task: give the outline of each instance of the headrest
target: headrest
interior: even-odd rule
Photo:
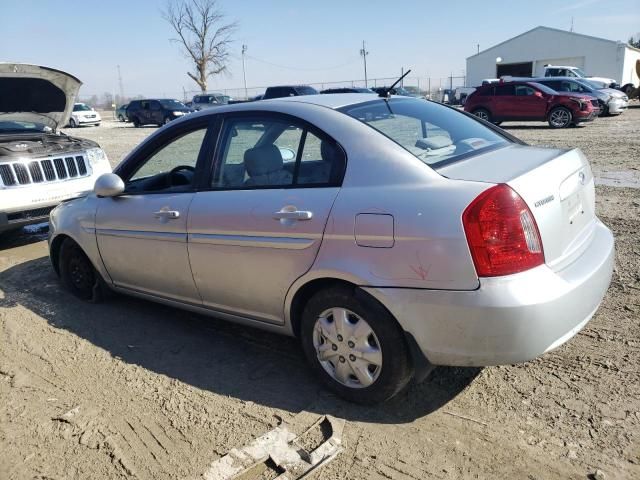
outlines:
[[[244,162],[246,170],[249,176],[252,177],[263,175],[282,170],[283,166],[283,160],[279,149],[274,144],[252,148],[246,151],[244,155]]]

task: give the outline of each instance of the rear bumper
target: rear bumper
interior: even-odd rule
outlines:
[[[555,272],[545,265],[511,276],[481,279],[481,286],[475,291],[442,291],[388,288],[362,288],[384,303],[405,330],[413,336],[422,352],[431,363],[438,365],[481,366],[518,363],[530,360],[563,344],[583,328],[596,311],[609,285],[614,263],[614,242],[612,232],[597,220],[589,247],[577,260],[560,272]]]

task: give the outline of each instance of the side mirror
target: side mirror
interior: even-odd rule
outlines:
[[[114,197],[123,193],[125,188],[124,182],[122,180],[118,175],[111,173],[106,173],[97,178],[94,188],[94,193],[99,197]]]

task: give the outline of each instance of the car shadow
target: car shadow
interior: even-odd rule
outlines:
[[[109,352],[113,357],[210,392],[285,410],[295,414],[303,410],[332,415],[350,420],[381,423],[407,423],[440,409],[464,390],[480,374],[481,368],[438,367],[428,379],[420,384],[414,384],[387,403],[377,406],[365,407],[345,402],[322,388],[307,365],[296,339],[236,325],[217,319],[125,296],[115,295],[102,304],[89,304],[76,299],[62,287],[45,256],[10,267],[0,273],[0,287],[5,297],[0,299],[0,308],[10,308],[19,304],[43,318],[56,329],[64,329]]]

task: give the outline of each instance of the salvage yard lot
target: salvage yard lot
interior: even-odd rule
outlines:
[[[313,377],[295,340],[126,297],[115,297],[99,305],[82,303],[63,290],[48,262],[45,233],[20,234],[0,242],[0,478],[154,478],[200,478],[214,460],[285,422],[294,422],[306,411],[313,416],[329,414],[346,420],[342,438],[344,451],[312,479],[452,479],[465,478],[584,479],[599,468],[610,479],[640,479],[640,110],[637,103],[620,117],[597,119],[593,124],[555,131],[543,123],[504,124],[506,130],[531,144],[581,148],[590,160],[596,176],[606,184],[597,186],[597,213],[616,235],[617,260],[612,284],[599,311],[582,332],[556,351],[523,365],[482,368],[438,368],[428,380],[410,388],[383,406],[365,407],[348,404],[325,392]],[[106,120],[102,125],[67,132],[99,141],[115,166],[134,145],[156,130]]]

